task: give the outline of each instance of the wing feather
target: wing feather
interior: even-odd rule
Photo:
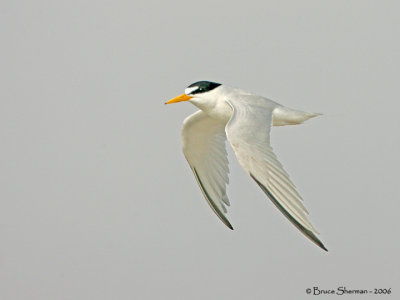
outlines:
[[[229,171],[227,155],[225,144],[226,139],[225,124],[218,120],[211,118],[202,111],[198,111],[185,119],[182,130],[183,150],[185,156],[193,172],[199,186],[203,194],[209,205],[215,213],[228,228],[234,229],[225,215],[227,211],[226,206],[229,206],[229,200],[226,194],[226,186],[229,181],[228,177]]]
[[[228,104],[233,108],[233,113],[231,118],[226,126],[226,132],[228,140],[231,144],[238,160],[241,165],[250,175],[275,205],[301,232],[322,249],[327,250],[317,236],[318,233],[307,217],[308,212],[304,206],[303,201],[282,165],[278,160],[270,145],[270,130],[272,125],[273,111],[277,106],[276,104],[260,97],[249,97],[246,99],[242,98],[240,100],[229,99]]]

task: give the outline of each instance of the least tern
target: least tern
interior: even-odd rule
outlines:
[[[317,236],[318,232],[307,218],[308,212],[304,206],[303,201],[282,165],[278,160],[270,144],[270,131],[272,126],[296,125],[319,115],[288,108],[264,97],[253,94],[249,92],[213,82],[205,81],[199,81],[188,86],[183,94],[166,102],[166,104],[188,101],[200,109],[184,120],[182,129],[183,151],[201,190],[210,207],[227,227],[233,229],[225,214],[230,203],[226,193],[226,186],[229,181],[228,177],[229,169],[225,141],[229,141],[240,164],[274,204],[283,214],[294,225],[308,238],[322,249],[327,250]]]

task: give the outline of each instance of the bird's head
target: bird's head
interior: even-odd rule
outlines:
[[[213,100],[213,95],[212,91],[216,88],[220,86],[221,84],[213,82],[205,81],[199,81],[190,85],[185,89],[185,93],[166,102],[165,104],[178,103],[176,102],[189,101],[193,103],[193,104],[197,106]]]

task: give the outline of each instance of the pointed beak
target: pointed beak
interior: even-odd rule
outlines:
[[[178,102],[187,101],[191,99],[192,97],[185,94],[183,94],[170,100],[164,103],[167,104],[176,103]]]

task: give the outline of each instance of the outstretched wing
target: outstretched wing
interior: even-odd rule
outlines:
[[[226,192],[226,185],[229,181],[228,176],[229,172],[227,154],[225,146],[226,137],[225,130],[225,124],[218,120],[211,118],[201,111],[198,111],[185,119],[182,130],[183,150],[185,156],[192,170],[201,190],[209,205],[225,225],[232,229],[234,229],[224,214],[227,212],[225,205],[229,205],[229,201]]]
[[[231,100],[227,101],[233,110],[232,116],[226,127],[226,131],[227,137],[233,148],[239,162],[276,206],[300,231],[321,248],[327,251],[323,244],[316,236],[318,233],[307,217],[308,213],[304,205],[301,197],[296,190],[288,175],[274,153],[270,145],[270,131],[272,124],[272,114],[277,105],[262,98],[252,97],[247,100],[242,98],[240,101]]]

